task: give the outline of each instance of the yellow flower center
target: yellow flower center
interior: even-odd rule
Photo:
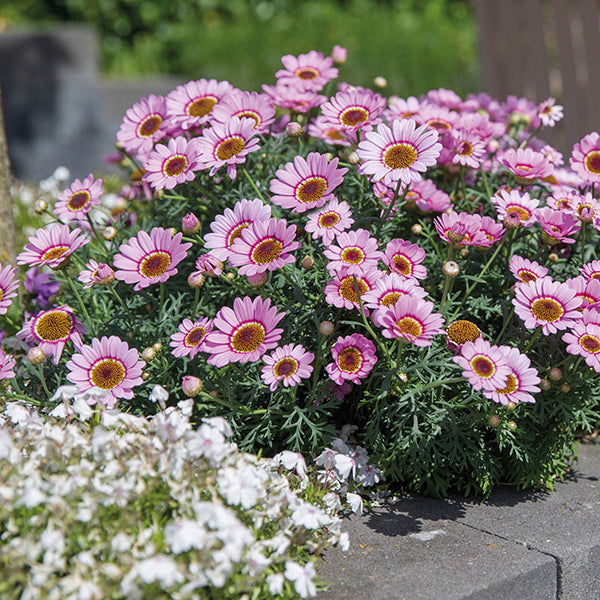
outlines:
[[[521,221],[525,221],[531,217],[531,213],[522,207],[514,205],[507,207],[506,211],[508,214],[517,213]]]
[[[322,197],[326,190],[327,186],[327,182],[325,178],[317,176],[304,180],[298,187],[295,193],[297,200],[303,203],[317,202]]]
[[[284,378],[289,377],[297,371],[299,366],[298,361],[291,357],[285,357],[277,362],[274,366],[274,373],[276,377],[280,378]]]
[[[137,130],[138,137],[151,137],[159,129],[161,125],[163,120],[160,115],[150,115],[140,123]]]
[[[283,247],[282,243],[276,239],[270,238],[261,241],[253,250],[251,256],[254,262],[261,265],[268,264],[277,259],[281,254]]]
[[[56,246],[51,248],[44,253],[41,258],[45,261],[52,261],[57,259],[64,255],[70,248],[67,246]]]
[[[225,161],[230,159],[244,150],[245,146],[245,143],[243,139],[237,136],[233,136],[221,142],[217,148],[215,153],[218,160]]]
[[[255,351],[264,341],[266,333],[264,328],[261,323],[252,322],[240,325],[235,331],[231,338],[230,345],[235,352],[248,353]]]
[[[413,266],[411,261],[410,261],[404,256],[400,254],[393,255],[392,261],[394,266],[394,270],[399,273],[405,276],[410,276],[413,271]]]
[[[319,71],[314,68],[308,67],[298,68],[295,72],[295,76],[303,80],[311,80],[316,78],[320,75]]]
[[[52,342],[67,339],[71,331],[73,324],[73,319],[68,313],[58,310],[43,314],[37,321],[35,327],[35,332],[38,338],[44,341]]]
[[[413,145],[406,143],[399,143],[391,146],[386,150],[383,159],[384,163],[391,169],[405,169],[410,167],[417,159],[417,152]]]
[[[122,382],[126,374],[125,368],[121,362],[115,359],[103,359],[94,365],[91,371],[90,378],[93,385],[102,389],[107,390],[114,388]]]
[[[199,326],[191,330],[186,336],[184,342],[187,347],[191,346],[195,347],[200,343],[204,336],[206,332],[204,327]]]
[[[255,128],[259,125],[260,125],[261,119],[259,114],[253,111],[247,110],[244,111],[237,114],[238,119],[239,118],[250,118],[254,119],[255,123],[254,129]]]
[[[323,214],[319,218],[319,223],[320,227],[325,228],[330,228],[335,226],[341,219],[337,213],[331,212]]]
[[[399,292],[387,292],[380,300],[380,305],[387,307],[393,306],[397,302],[398,298],[402,296],[403,294]]]
[[[235,227],[229,234],[228,241],[228,247],[230,247],[236,239],[242,237],[241,233],[243,229],[249,227],[250,223],[244,222]]]
[[[526,282],[525,283],[537,280],[537,276],[531,271],[526,269],[522,269],[518,271],[518,274],[522,282]]]
[[[476,355],[471,359],[470,363],[474,373],[483,378],[489,378],[493,376],[496,371],[496,367],[494,363],[491,359],[486,356],[480,355]]]
[[[548,322],[553,322],[561,318],[564,313],[564,310],[561,304],[552,298],[541,298],[534,301],[531,306],[532,312],[537,319]]]
[[[579,343],[582,348],[587,352],[593,354],[600,352],[600,339],[597,337],[589,334],[585,334],[579,339]]]
[[[355,265],[360,264],[365,261],[365,254],[360,248],[356,247],[348,247],[343,250],[341,254],[341,258],[342,262],[349,264]]]
[[[346,347],[339,353],[337,361],[338,367],[343,371],[353,373],[357,372],[360,368],[363,361],[361,353],[354,347]]]
[[[587,154],[584,160],[585,169],[589,172],[596,175],[600,173],[600,151],[594,150]]]
[[[218,101],[215,97],[209,96],[204,97],[196,98],[187,106],[186,110],[189,116],[200,118],[205,116],[209,114]]]
[[[367,110],[361,107],[354,107],[348,107],[340,114],[339,118],[342,124],[351,127],[355,126],[368,120],[369,114]]]
[[[354,278],[351,276],[343,279],[340,286],[340,295],[345,299],[353,303],[358,303],[359,299],[356,293],[354,282]],[[361,297],[369,289],[368,285],[361,279],[357,277],[356,280],[358,291]]]
[[[415,338],[422,334],[423,328],[420,322],[415,319],[411,317],[404,317],[395,323],[397,329],[401,335],[404,335],[410,338]]]
[[[496,389],[496,392],[500,394],[510,394],[517,390],[518,384],[517,380],[513,374],[509,374],[505,383],[505,387],[501,389]]]
[[[82,190],[75,193],[71,196],[67,202],[68,208],[72,210],[80,210],[84,208],[88,204],[91,199],[90,193],[86,190]]]
[[[171,263],[171,259],[170,255],[164,252],[156,251],[144,258],[139,267],[139,272],[145,277],[151,278],[160,276],[166,272]]]
[[[450,341],[458,345],[462,345],[469,341],[473,342],[481,336],[481,331],[475,324],[467,320],[457,320],[449,325],[447,331],[447,336]]]
[[[188,165],[187,157],[184,155],[175,155],[168,158],[164,164],[163,169],[164,174],[168,177],[174,177],[179,175],[183,173],[186,169]]]

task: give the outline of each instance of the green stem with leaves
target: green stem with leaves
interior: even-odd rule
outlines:
[[[93,325],[88,311],[78,291],[71,278],[68,274],[64,274],[66,275],[66,279],[70,287],[78,302],[82,312],[85,318],[88,329],[92,336],[95,336],[95,329]]]
[[[262,194],[256,185],[254,181],[250,175],[245,167],[243,167],[242,170],[245,176],[253,188],[258,197],[263,201],[264,204],[265,200]]]

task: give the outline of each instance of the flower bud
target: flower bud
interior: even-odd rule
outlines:
[[[185,375],[182,380],[182,388],[184,393],[189,397],[193,397],[199,394],[202,390],[203,384],[200,378],[193,376],[189,376]]]
[[[492,416],[491,414],[488,420],[489,425],[493,427],[497,427],[501,422],[501,420],[499,416],[494,414]]]
[[[301,263],[302,267],[306,269],[309,269],[314,266],[314,259],[310,256],[306,256],[302,259]]]
[[[337,65],[341,65],[345,63],[347,59],[347,49],[344,47],[338,45],[334,45],[331,56],[333,60],[333,63]]]
[[[570,387],[567,383],[563,383],[560,388],[560,389],[563,393],[567,393],[570,391]]]
[[[153,344],[152,347],[155,351],[156,352],[160,352],[162,349],[162,344],[159,342],[157,342]]]
[[[229,280],[233,280],[235,278],[235,274],[232,272],[228,272],[223,276]]]
[[[27,358],[31,364],[37,365],[43,363],[46,357],[46,355],[42,349],[38,347],[34,347],[29,350],[27,354]]]
[[[357,153],[353,151],[348,156],[348,162],[353,165],[356,165],[360,163],[360,158]]]
[[[443,273],[448,277],[454,278],[459,274],[460,268],[458,264],[454,261],[446,261],[442,268]]]
[[[190,287],[195,289],[200,287],[204,284],[205,278],[202,272],[197,271],[191,273],[188,277],[187,283]]]
[[[114,271],[110,266],[105,263],[99,263],[96,273],[96,279],[95,283],[102,285],[108,285],[115,280],[115,275]]]
[[[550,389],[551,385],[550,381],[544,378],[543,377],[540,381],[540,388],[544,390],[546,390]]]
[[[558,381],[560,380],[562,376],[562,372],[558,367],[554,367],[549,371],[548,378],[553,381]]]
[[[460,252],[461,259],[462,258],[467,258],[469,254],[469,249],[467,248],[463,248]]]
[[[141,354],[141,358],[145,361],[148,362],[154,359],[156,355],[156,351],[152,347],[148,347],[143,350]]]
[[[548,255],[548,260],[550,260],[552,262],[557,262],[559,258],[557,254],[553,252]]]
[[[334,328],[334,324],[330,321],[322,321],[319,325],[319,331],[322,335],[327,336],[331,335],[333,332]]]
[[[39,199],[35,201],[33,205],[33,209],[36,214],[41,214],[45,212],[48,206],[46,201],[43,199]]]
[[[378,76],[374,78],[374,85],[378,88],[382,89],[386,87],[387,87],[387,80],[382,76]]]
[[[291,121],[286,125],[285,130],[287,136],[293,138],[299,137],[302,133],[302,127],[298,122]]]
[[[107,241],[111,241],[115,238],[117,234],[117,230],[115,227],[111,226],[107,226],[103,231],[103,238]]]
[[[268,274],[266,270],[264,272],[253,275],[247,275],[247,280],[250,286],[255,288],[259,288],[266,284],[268,278]]]
[[[203,273],[207,275],[212,277],[221,275],[223,272],[223,262],[221,261],[209,252],[209,253],[200,256],[196,261],[196,268],[198,272]]]
[[[418,222],[411,227],[411,232],[416,235],[418,235],[422,233],[422,227]]]
[[[182,230],[184,234],[188,235],[193,234],[199,231],[201,226],[199,219],[192,213],[187,213],[182,219]]]
[[[517,425],[514,421],[510,421],[509,423],[508,421],[508,426],[512,431],[516,430],[517,426]]]
[[[151,376],[151,374],[145,371],[143,372],[142,373],[142,378],[144,381],[148,380]]]
[[[407,383],[408,379],[407,375],[403,372],[399,372],[398,374],[398,378],[404,383]]]
[[[171,237],[173,237],[178,233],[176,228],[175,227],[172,227],[168,228],[168,229],[171,234]]]
[[[522,223],[519,214],[515,212],[510,212],[506,214],[506,215],[503,221],[504,226],[508,229],[516,229],[521,227]]]

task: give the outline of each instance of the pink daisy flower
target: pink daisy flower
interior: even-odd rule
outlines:
[[[502,108],[506,115],[510,125],[517,126],[523,126],[530,129],[535,129],[539,126],[540,122],[537,105],[533,102],[525,98],[520,98],[510,94],[502,105]]]
[[[410,118],[398,121],[393,121],[391,129],[384,124],[380,124],[375,131],[367,132],[364,140],[360,142],[356,151],[362,162],[359,172],[372,176],[375,181],[383,180],[386,184],[391,185],[399,180],[406,185],[422,180],[421,173],[426,171],[427,167],[435,165],[441,150],[437,132],[428,130],[426,126],[416,127],[416,122]]]
[[[129,284],[135,284],[134,290],[138,291],[151,285],[164,282],[177,272],[176,266],[187,256],[187,250],[191,247],[191,243],[180,243],[183,235],[180,231],[172,238],[170,230],[155,226],[149,233],[143,230],[139,231],[136,237],[130,238],[128,242],[119,246],[120,253],[114,256],[115,277]]]
[[[512,255],[509,263],[509,267],[511,272],[517,280],[518,283],[528,283],[544,277],[548,274],[548,269],[534,261],[531,261],[518,255]]]
[[[355,275],[348,274],[345,268],[337,274],[336,278],[326,284],[324,291],[325,295],[325,301],[329,304],[341,308],[343,307],[350,310],[354,308],[360,311],[359,295],[361,300],[365,293],[374,289],[375,283],[383,274],[375,269]],[[364,307],[365,315],[369,314],[368,308]],[[356,292],[355,279],[358,290],[358,296]]]
[[[143,98],[127,110],[123,121],[117,134],[117,139],[128,153],[146,153],[150,151],[155,143],[166,135],[167,131],[165,120],[167,113],[165,97],[151,94],[147,98]]]
[[[236,178],[236,165],[244,163],[248,154],[259,149],[258,140],[254,137],[256,133],[254,127],[256,123],[254,119],[248,118],[234,118],[223,124],[215,122],[210,129],[205,129],[201,137],[197,139],[199,159],[202,164],[202,168],[211,169],[209,175],[213,176],[223,165],[227,165],[227,174],[232,179]]]
[[[422,347],[431,345],[433,335],[443,334],[444,317],[438,313],[433,313],[434,303],[409,295],[401,295],[394,304],[389,306],[387,310],[381,317],[382,333],[384,337],[392,339],[398,338]]]
[[[417,245],[399,238],[390,241],[386,246],[382,259],[389,269],[405,278],[425,279],[427,276],[427,270],[425,266],[421,264],[425,258],[426,254],[424,250]]]
[[[600,260],[594,260],[589,263],[584,264],[579,270],[586,279],[591,279],[600,280]]]
[[[349,205],[344,201],[340,201],[334,198],[319,209],[309,214],[305,229],[307,232],[311,233],[314,238],[322,238],[323,243],[327,245],[331,244],[337,235],[350,228],[354,222]]]
[[[201,79],[190,81],[185,84],[178,86],[166,96],[166,107],[169,120],[171,125],[182,130],[196,129],[211,119],[213,115],[213,109],[235,89],[229,82],[223,81]]]
[[[453,135],[454,146],[453,144],[454,155],[452,159],[453,163],[469,167],[473,169],[478,169],[484,156],[486,148],[484,140],[475,133],[468,132],[463,130],[454,130]]]
[[[549,277],[544,277],[525,284],[518,285],[515,290],[515,296],[512,301],[516,313],[523,321],[526,328],[531,329],[541,326],[545,336],[570,327],[582,316],[577,310],[581,303],[574,290],[564,283],[554,281]]]
[[[261,94],[256,92],[240,91],[236,90],[228,94],[213,110],[212,117],[215,122],[225,123],[230,119],[235,117],[240,118],[249,118],[254,119],[255,123],[254,128],[257,134],[263,134],[268,132],[270,126],[275,120],[275,109],[272,100],[265,94]]]
[[[100,205],[100,198],[103,192],[102,185],[102,179],[94,180],[92,173],[82,181],[78,179],[74,180],[70,187],[66,189],[59,195],[53,213],[60,219],[64,221],[77,220],[85,220],[87,215],[92,207]]]
[[[564,159],[562,153],[550,145],[546,144],[539,150],[547,159],[552,166],[558,167],[564,164]]]
[[[50,224],[46,229],[39,228],[34,235],[28,238],[29,243],[25,245],[22,252],[16,258],[17,265],[46,265],[55,270],[74,252],[90,241],[77,227],[72,232],[67,224]]]
[[[448,213],[443,213],[434,219],[434,225],[441,239],[450,244],[454,244],[460,246],[484,246],[488,245],[488,239],[486,234],[481,229],[481,217],[477,214],[471,214],[464,212],[458,213],[452,211]]]
[[[586,364],[591,367],[598,373],[600,373],[600,313],[596,310],[592,309],[588,309],[583,311],[582,319],[572,325],[571,330],[562,336],[562,340],[567,344],[567,352],[573,355],[578,355],[584,357]]]
[[[193,321],[186,317],[179,326],[179,331],[170,336],[170,345],[173,349],[172,354],[177,357],[189,356],[192,360],[198,352],[205,351],[205,340],[207,335],[213,328],[213,323],[211,319],[203,318]]]
[[[163,144],[157,144],[154,149],[146,157],[143,163],[145,172],[142,178],[156,190],[165,189],[172,189],[178,184],[194,180],[195,172],[201,168],[199,159],[200,154],[196,138],[189,140],[182,136],[169,139],[167,147]]]
[[[540,389],[537,385],[541,381],[535,368],[530,367],[530,360],[526,355],[521,353],[518,349],[505,346],[500,346],[506,364],[510,370],[505,382],[502,386],[493,390],[485,388],[483,391],[484,396],[494,401],[502,404],[506,406],[510,402],[516,404],[520,402],[526,402],[533,403],[535,400],[531,393],[538,393]]]
[[[234,362],[244,363],[257,361],[266,351],[276,347],[284,329],[275,327],[286,313],[278,313],[276,307],[272,307],[270,298],[264,300],[259,296],[253,300],[249,297],[235,298],[233,308],[223,307],[219,310],[213,321],[214,329],[205,337],[205,351],[211,355],[206,362],[217,367],[221,367]]]
[[[581,195],[575,190],[571,188],[561,188],[554,191],[552,195],[546,198],[546,205],[556,210],[572,210]]]
[[[571,244],[575,242],[574,238],[568,237],[580,230],[580,223],[573,215],[562,211],[555,210],[549,207],[544,207],[536,210],[535,216],[543,231],[543,240],[550,245],[554,245],[558,243]]]
[[[357,384],[361,384],[361,380],[365,378],[371,371],[378,359],[375,354],[375,347],[373,343],[361,334],[353,334],[345,337],[339,337],[332,348],[332,355],[334,362],[327,365],[326,370],[331,380],[340,385],[346,381],[350,381]]]
[[[333,192],[343,181],[343,177],[348,168],[338,168],[338,157],[329,161],[327,156],[314,152],[308,154],[306,159],[296,156],[292,162],[286,164],[283,168],[276,171],[276,178],[270,181],[271,202],[287,209],[293,209],[293,213],[298,214],[310,209],[323,206],[326,202],[335,198]]]
[[[489,247],[504,237],[505,230],[502,224],[487,216],[486,214],[481,217],[480,232],[484,234],[486,238],[485,242],[478,245],[479,247],[484,248]]]
[[[600,182],[600,136],[598,132],[592,132],[584,137],[578,142],[574,144],[571,157],[569,161],[571,169],[584,181],[588,183],[595,183]]]
[[[556,100],[552,97],[549,97],[548,99],[540,103],[537,108],[537,114],[544,126],[552,127],[564,117],[563,106],[555,104]]]
[[[411,96],[405,99],[393,96],[388,99],[389,106],[384,112],[384,116],[388,123],[396,120],[414,117],[419,114],[422,107],[421,101],[415,97]]]
[[[438,132],[442,136],[449,134],[454,130],[459,117],[458,113],[445,107],[429,103],[425,103],[414,119],[421,125],[426,125],[428,129],[432,129]]]
[[[319,116],[308,124],[307,132],[310,137],[321,139],[332,145],[346,146],[357,145],[357,140],[356,131],[339,126],[335,126],[328,120],[322,116]]]
[[[265,365],[262,369],[261,377],[265,384],[269,385],[270,391],[275,391],[281,381],[285,387],[293,387],[300,383],[301,380],[309,378],[313,370],[312,363],[314,359],[314,354],[306,351],[303,346],[299,345],[288,344],[281,347],[276,348],[272,354],[263,356],[262,359]]]
[[[290,254],[302,245],[298,242],[293,241],[296,236],[296,225],[287,226],[287,221],[283,219],[270,218],[269,220],[257,220],[248,227],[241,230],[241,237],[235,239],[230,249],[229,262],[232,267],[239,267],[239,274],[251,276],[281,268],[286,264],[293,263],[296,258]]]
[[[68,374],[67,379],[76,385],[82,393],[95,387],[106,391],[107,395],[103,400],[109,408],[113,407],[119,398],[133,399],[133,388],[143,383],[142,372],[145,362],[140,360],[138,351],[134,348],[130,349],[127,343],[116,336],[104,337],[100,339],[93,338],[90,345],[82,345],[67,363]]]
[[[499,154],[497,159],[517,178],[517,182],[530,183],[535,179],[543,179],[551,175],[554,169],[545,156],[541,153],[528,148],[519,148],[515,150],[511,148]]]
[[[78,276],[78,281],[85,284],[84,289],[90,288],[97,283],[106,283],[106,273],[108,273],[108,278],[110,278],[112,273],[114,280],[114,273],[107,263],[98,263],[91,258],[86,265],[87,268],[81,271]]]
[[[575,291],[575,296],[580,299],[581,303],[578,310],[582,310],[588,308],[592,305],[597,305],[600,301],[600,281],[596,279],[587,279],[582,275],[566,280],[565,283]]]
[[[54,365],[59,363],[65,344],[71,339],[77,349],[82,344],[81,335],[87,333],[86,327],[75,317],[72,308],[64,305],[38,313],[25,322],[21,330],[15,334],[17,338],[31,344],[36,344],[47,355],[52,355]]]
[[[276,72],[275,75],[279,82],[293,85],[303,90],[317,91],[322,89],[331,79],[337,78],[338,74],[338,69],[333,66],[333,59],[330,57],[326,57],[320,52],[312,50],[306,54],[300,54],[299,56],[287,55],[283,56],[281,60],[285,68]]]
[[[234,205],[233,209],[226,208],[222,215],[217,215],[210,227],[212,232],[204,235],[205,248],[211,249],[211,254],[223,262],[229,259],[231,252],[231,246],[236,239],[241,237],[241,231],[256,221],[265,221],[271,219],[271,208],[259,199],[249,200],[243,199]]]
[[[405,197],[407,207],[415,207],[421,211],[426,212],[443,212],[452,206],[450,196],[445,192],[437,188],[431,180],[427,179],[420,182],[413,183],[410,188]]]
[[[580,195],[576,197],[572,206],[566,209],[567,212],[572,212],[577,219],[582,222],[592,222],[597,223],[600,218],[600,202],[593,197],[591,193],[587,192],[585,196]]]
[[[195,264],[197,271],[202,274],[205,273],[210,276],[220,276],[223,272],[223,262],[216,257],[213,252],[209,252],[198,257]]]
[[[451,359],[464,369],[462,374],[469,382],[475,390],[493,390],[505,388],[511,369],[506,362],[505,353],[500,347],[492,345],[481,337],[473,342],[469,341],[463,344],[460,355]]]
[[[16,374],[14,370],[16,365],[15,361],[12,355],[7,354],[4,350],[0,349],[0,380],[13,378]]]
[[[462,108],[463,102],[459,95],[452,90],[450,90],[443,88],[427,91],[427,99],[440,106],[445,106],[451,109],[459,110]]]
[[[17,275],[17,268],[7,265],[0,270],[0,315],[7,313],[8,309],[12,303],[12,298],[18,295],[16,291],[19,286],[19,281],[16,279]]]
[[[334,126],[339,127],[342,131],[347,129],[354,130],[369,128],[382,122],[380,117],[386,106],[386,99],[381,95],[365,89],[355,89],[347,91],[341,91],[321,105],[321,115]]]
[[[539,204],[539,199],[531,198],[528,192],[521,192],[515,189],[509,191],[502,189],[493,195],[490,199],[496,211],[499,220],[503,221],[508,215],[515,214],[519,217],[519,221],[522,226],[527,227],[533,225],[536,221],[535,214]]]
[[[327,268],[330,273],[339,272],[345,269],[348,274],[359,274],[372,269],[377,268],[378,261],[382,257],[382,253],[378,249],[378,241],[370,236],[370,233],[364,229],[346,231],[339,234],[336,239],[336,244],[332,244],[327,246],[322,254],[331,261],[327,264]]]
[[[263,90],[276,106],[298,113],[305,113],[318,106],[327,100],[326,96],[320,95],[314,91],[300,88],[295,85],[291,85],[278,81],[275,86],[262,85]]]

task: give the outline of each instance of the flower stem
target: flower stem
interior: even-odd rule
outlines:
[[[502,328],[495,342],[496,345],[498,345],[502,338],[504,334],[514,315],[515,310],[514,306],[513,306],[510,313],[507,318],[506,318]]]
[[[192,320],[195,320],[196,311],[198,305],[200,292],[200,288],[196,287],[195,290],[194,301],[192,311]]]
[[[51,398],[52,395],[49,390],[46,383],[44,373],[42,366],[43,365],[38,365],[38,367],[37,368],[41,384],[48,399]]]
[[[486,193],[487,199],[491,198],[492,194],[489,185],[485,172],[482,166],[480,166],[480,171],[482,178],[482,179]]]
[[[534,333],[531,339],[526,347],[523,351],[523,354],[526,354],[531,348],[537,339],[542,330],[542,326],[539,326]]]
[[[375,238],[378,238],[381,229],[383,225],[389,217],[395,204],[397,199],[398,199],[400,187],[402,183],[402,179],[399,179],[396,186],[393,197],[384,213],[381,218],[378,224],[375,234]],[[409,190],[410,185],[407,185],[403,193],[401,198],[401,202],[404,200]]]
[[[163,313],[165,298],[165,289],[164,282],[160,282],[160,293],[159,306],[158,323],[161,323],[163,319]]]
[[[258,188],[250,175],[244,165],[243,169],[242,170],[245,176],[253,188],[258,197],[263,201],[264,204],[265,200],[262,194]]]
[[[113,287],[112,285],[108,285],[108,288],[112,294],[117,299],[120,304],[124,309],[125,310],[132,325],[134,324],[134,319],[132,313],[131,313],[129,308],[125,303],[121,297],[116,291]]]
[[[585,264],[585,247],[586,229],[587,223],[588,222],[584,221],[582,223],[580,240],[581,242],[581,259],[582,265]]]
[[[99,235],[93,222],[89,214],[86,214],[86,218],[96,239],[100,240],[102,246],[104,251],[104,253],[109,263],[112,259],[112,256],[109,250],[103,237]]]
[[[95,336],[95,328],[93,327],[91,319],[86,307],[79,293],[70,276],[67,275],[66,278],[72,291],[76,297],[78,301],[80,307],[87,323],[88,329],[92,336]]]

